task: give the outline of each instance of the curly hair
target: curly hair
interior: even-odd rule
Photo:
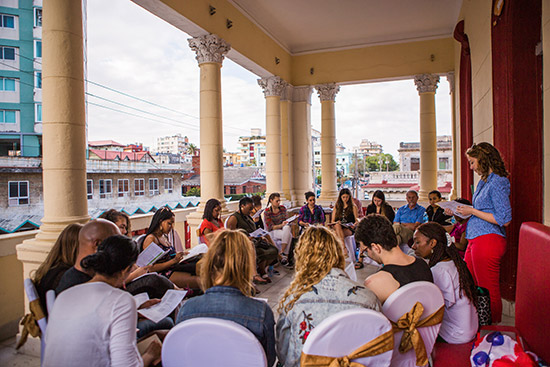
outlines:
[[[482,180],[486,181],[491,169],[496,174],[503,177],[508,177],[510,173],[506,170],[504,162],[498,150],[492,145],[486,142],[482,142],[477,144],[473,144],[466,152],[467,156],[478,159],[478,168],[481,174]]]
[[[303,294],[308,292],[328,274],[332,268],[338,268],[343,270],[345,266],[345,260],[343,248],[343,244],[330,230],[325,227],[315,226],[310,226],[303,232],[295,249],[296,263],[295,268],[296,270],[295,277],[283,296],[279,303],[278,310],[287,312],[291,310],[295,303]]]
[[[459,275],[459,281],[460,293],[465,295],[472,303],[473,305],[477,307],[476,287],[472,276],[468,269],[466,264],[459,254],[454,244],[448,246],[447,243],[446,231],[439,223],[433,222],[428,222],[420,225],[417,229],[418,232],[425,236],[428,240],[435,239],[436,243],[429,258],[429,266],[432,267],[441,261],[450,260],[454,263]]]
[[[346,218],[352,214],[354,214],[353,208],[355,204],[353,202],[353,198],[351,192],[348,188],[344,188],[340,190],[340,192],[334,209],[333,222],[342,218]],[[346,207],[343,201],[342,196],[348,194],[346,195],[350,196]]]

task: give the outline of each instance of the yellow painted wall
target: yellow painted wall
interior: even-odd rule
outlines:
[[[17,258],[15,253],[12,255],[0,257],[0,341],[14,336],[18,331],[18,323],[24,312],[23,265]]]
[[[408,77],[424,73],[443,73],[454,70],[454,59],[453,40],[449,38],[433,40],[375,46],[370,47],[312,54],[293,56],[292,73],[292,85],[311,85],[332,82],[351,82],[393,78]],[[310,73],[310,68],[314,68],[314,75]]]
[[[486,141],[492,143],[493,141],[493,111],[492,78],[491,35],[491,12],[492,4],[491,0],[465,0],[462,9],[462,16],[465,21],[465,32],[469,38],[471,52],[472,70],[473,117],[473,134],[474,142]]]
[[[226,0],[195,0],[191,1],[171,0],[160,0],[164,3],[200,27],[211,33],[219,36],[231,44],[233,48],[246,57],[270,72],[288,81],[290,80],[291,57],[288,53]],[[216,8],[216,14],[210,16],[209,9],[210,5]],[[227,18],[232,21],[232,27],[227,30],[226,23]],[[147,3],[147,1],[136,0],[138,4]],[[279,58],[279,64],[275,64],[275,57]]]
[[[543,124],[544,138],[543,143],[544,175],[544,209],[543,216],[544,224],[550,225],[550,0],[542,0],[542,34],[543,56]]]

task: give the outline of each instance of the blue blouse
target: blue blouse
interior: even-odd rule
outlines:
[[[473,239],[480,236],[490,234],[495,234],[506,237],[504,225],[512,220],[512,213],[509,196],[510,196],[510,184],[509,179],[492,173],[487,177],[487,181],[480,180],[473,197],[473,207],[478,210],[493,214],[498,225],[486,221],[474,215],[472,215],[467,224],[466,235],[466,239]]]

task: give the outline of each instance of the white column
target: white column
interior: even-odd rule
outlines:
[[[281,106],[280,101],[283,90],[286,87],[287,83],[277,76],[263,78],[258,80],[258,84],[262,87],[266,102],[266,197],[275,192],[280,193],[282,197],[282,154],[281,131]]]
[[[281,132],[282,154],[282,191],[285,197],[294,203],[296,199],[292,194],[293,180],[293,159],[290,158],[293,156],[293,141],[292,126],[293,122],[292,117],[292,94],[293,88],[289,83],[283,90],[281,97]]]
[[[455,88],[455,75],[454,71],[446,73],[446,77],[449,84],[451,107],[452,138],[452,188],[449,197],[450,200],[453,200],[457,198],[458,166],[457,168],[458,159],[457,158],[458,146],[456,116]]]
[[[330,83],[316,86],[321,103],[322,112],[321,143],[321,194],[319,200],[323,204],[334,203],[338,196],[337,185],[336,154],[335,117],[335,99],[340,87],[334,83]]]
[[[296,205],[303,205],[305,192],[312,190],[313,181],[311,172],[312,162],[311,122],[311,101],[312,87],[308,86],[293,87],[292,104],[292,146],[293,146],[291,158],[293,162],[293,181],[292,196],[296,198]]]
[[[223,135],[221,89],[221,75],[220,71],[225,54],[230,50],[230,45],[225,41],[216,35],[212,34],[188,39],[190,48],[196,52],[196,56],[200,69],[200,169],[201,199],[197,211],[188,216],[188,221],[191,227],[191,240],[192,246],[197,245],[196,229],[201,223],[205,204],[208,199],[215,198],[222,202],[222,210],[226,211],[223,193]]]
[[[439,75],[429,74],[416,75],[414,81],[420,96],[420,184],[419,201],[427,201],[429,192],[437,189],[437,141],[436,126],[435,103],[435,93],[439,79]]]

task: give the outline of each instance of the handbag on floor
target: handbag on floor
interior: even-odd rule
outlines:
[[[492,323],[491,305],[489,292],[488,289],[478,286],[476,289],[476,293],[478,301],[477,310],[479,322],[479,326],[491,325]]]

